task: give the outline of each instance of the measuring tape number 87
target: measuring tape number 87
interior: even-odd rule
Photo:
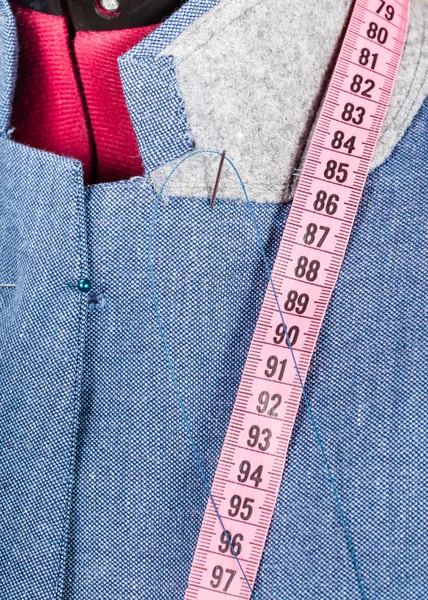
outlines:
[[[202,524],[185,595],[185,600],[219,600],[223,598],[255,598],[253,588],[282,478],[287,450],[302,393],[302,389],[323,318],[342,263],[348,240],[390,97],[403,50],[408,22],[409,0],[356,0],[341,49],[310,144],[253,337],[211,490]]]

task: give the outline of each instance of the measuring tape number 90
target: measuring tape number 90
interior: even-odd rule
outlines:
[[[281,317],[271,283],[267,290],[253,337],[211,490],[224,530],[210,497],[207,504],[185,594],[185,600],[218,600],[222,598],[250,599],[282,478],[287,451],[307,372],[324,315],[341,266],[352,226],[389,101],[404,46],[408,22],[409,0],[356,0],[339,56],[312,137],[271,276],[281,307]],[[287,335],[281,320],[285,319]]]

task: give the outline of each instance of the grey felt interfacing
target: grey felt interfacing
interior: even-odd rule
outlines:
[[[162,52],[174,57],[177,79],[195,149],[225,149],[240,171],[251,199],[255,201],[281,202],[289,200],[296,169],[300,166],[319,104],[329,78],[352,4],[351,0],[221,0],[217,6],[196,21]],[[409,29],[402,61],[391,101],[372,163],[373,169],[386,159],[407,128],[428,93],[428,5],[426,0],[412,0]],[[173,195],[210,196],[215,180],[219,161],[215,156],[204,155],[183,164],[168,184],[168,194]],[[241,198],[240,184],[231,169],[225,166],[218,192],[220,197]],[[157,188],[178,161],[174,160],[150,173]]]

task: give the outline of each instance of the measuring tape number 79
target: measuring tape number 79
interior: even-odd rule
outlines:
[[[341,49],[308,150],[294,199],[271,275],[276,294],[269,283],[254,333],[211,490],[218,516],[210,497],[206,507],[185,596],[185,600],[219,600],[223,598],[250,599],[283,474],[287,451],[307,372],[324,315],[342,263],[348,240],[392,90],[404,46],[408,22],[409,0],[356,0]]]

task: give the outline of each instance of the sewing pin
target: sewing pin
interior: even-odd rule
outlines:
[[[16,287],[16,284],[0,284],[0,287]]]
[[[220,180],[223,166],[226,153],[226,150],[223,150],[220,160],[217,176],[212,196],[210,203],[210,207],[213,207],[214,205],[215,200]]]

